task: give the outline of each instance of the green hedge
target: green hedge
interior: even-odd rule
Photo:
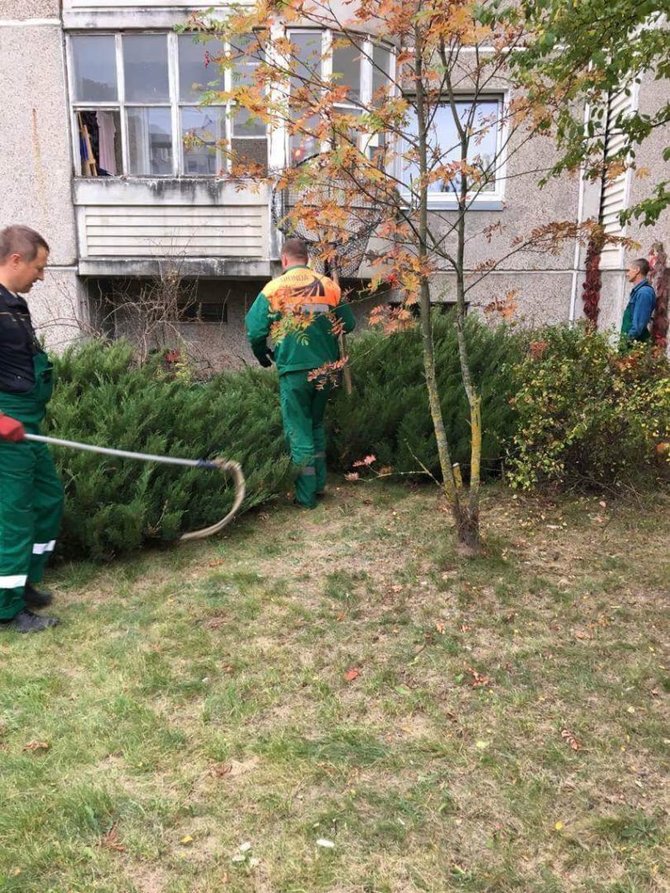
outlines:
[[[670,397],[667,361],[643,349],[623,358],[600,336],[561,326],[532,335],[491,328],[469,318],[466,329],[474,378],[482,394],[483,475],[498,474],[506,456],[510,483],[527,488],[545,483],[571,485],[578,480],[617,484],[636,481],[658,470],[658,446],[669,437]],[[190,382],[187,369],[166,370],[159,357],[139,367],[127,342],[92,343],[71,350],[56,360],[57,383],[45,431],[62,438],[134,451],[198,458],[222,456],[241,462],[247,481],[246,510],[289,490],[291,471],[280,418],[276,373],[257,368],[215,376],[204,382]],[[57,447],[54,451],[66,488],[67,504],[60,553],[69,557],[101,559],[139,549],[149,541],[173,540],[179,533],[211,524],[228,512],[234,495],[223,474],[122,460]],[[415,329],[386,337],[371,330],[349,341],[354,395],[337,390],[328,411],[330,468],[344,473],[365,456],[376,455],[375,469],[390,465],[396,472],[420,472],[421,464],[438,477],[439,465],[425,387],[419,332]],[[454,460],[468,472],[470,440],[467,403],[461,381],[456,336],[450,317],[435,316],[435,354],[445,422]]]
[[[241,462],[247,481],[246,509],[263,503],[289,486],[289,461],[286,455],[278,405],[276,377],[259,369],[219,375],[204,383],[188,383],[166,374],[158,358],[139,368],[133,361],[132,347],[121,341],[110,345],[95,342],[69,351],[56,360],[57,385],[50,407],[45,433],[66,439],[133,451],[197,458],[225,457]],[[149,540],[171,540],[181,532],[212,524],[229,510],[234,494],[223,474],[113,458],[64,448],[53,449],[66,489],[67,505],[59,553],[71,557],[100,559],[138,549]]]
[[[652,487],[670,470],[670,364],[662,352],[640,344],[624,354],[612,346],[604,335],[581,327],[558,326],[536,332],[529,343],[526,356],[514,370],[518,389],[513,403],[518,414],[517,430],[510,446],[507,480],[514,486],[527,489],[548,485],[557,488],[580,487]]]
[[[414,329],[384,337],[373,331],[365,333],[348,344],[355,393],[351,399],[339,390],[329,411],[331,430],[329,447],[331,462],[348,471],[354,462],[371,453],[377,458],[376,467],[390,466],[397,472],[420,472],[420,463],[439,478],[439,464],[426,390],[419,330]],[[498,473],[508,444],[515,433],[515,414],[509,403],[515,389],[512,367],[522,356],[523,338],[504,327],[492,329],[473,317],[467,320],[466,334],[471,360],[473,378],[481,392],[483,429],[482,468],[484,476]],[[470,457],[470,435],[468,405],[461,378],[456,334],[451,316],[436,314],[434,318],[435,358],[445,424],[454,462],[459,462],[467,476]]]
[[[130,344],[92,342],[70,350],[56,360],[57,384],[44,431],[61,438],[133,451],[199,458],[222,456],[241,462],[247,481],[246,510],[289,490],[291,470],[280,419],[276,374],[259,369],[218,375],[204,382],[192,383],[180,373],[168,372],[158,357],[138,367]],[[174,539],[181,532],[211,524],[227,513],[234,495],[221,474],[118,459],[57,447],[54,452],[66,489],[67,504],[59,555],[99,560],[141,548],[147,542]],[[438,463],[425,389],[418,331],[384,337],[373,331],[351,340],[352,370],[357,390],[351,399],[338,390],[328,411],[331,468],[347,472],[354,461],[372,452],[378,457],[378,466],[389,465],[398,471],[419,471],[419,461],[437,475]],[[493,331],[471,320],[467,328],[475,378],[483,391],[484,471],[498,469],[506,440],[513,436],[513,414],[509,405],[511,379],[508,366],[520,354],[519,339],[504,330]],[[449,320],[437,316],[435,331],[436,352],[446,425],[453,444],[453,455],[468,471],[469,441],[466,400],[460,380],[455,332]]]

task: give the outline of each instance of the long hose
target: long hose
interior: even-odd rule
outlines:
[[[208,460],[202,459],[197,460],[134,452],[102,447],[40,435],[26,434],[25,439],[55,446],[59,446],[135,460],[191,467],[209,470],[217,470],[230,475],[234,479],[235,489],[235,498],[231,510],[219,521],[208,527],[181,535],[178,541],[185,541],[206,538],[219,532],[233,520],[243,502],[246,490],[245,479],[240,465],[236,461],[221,459]]]

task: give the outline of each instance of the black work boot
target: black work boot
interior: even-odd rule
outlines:
[[[34,587],[32,583],[27,582],[24,591],[24,600],[30,608],[40,608],[45,607],[51,604],[53,600],[53,594],[47,590],[39,590]]]
[[[15,630],[21,633],[39,632],[59,624],[59,619],[55,617],[43,616],[38,616],[28,609],[23,609],[12,619],[1,624],[6,628]]]

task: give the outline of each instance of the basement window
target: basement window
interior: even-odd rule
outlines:
[[[215,302],[209,301],[200,301],[196,300],[183,307],[180,313],[180,318],[182,322],[219,323],[228,323],[227,305],[226,301]]]

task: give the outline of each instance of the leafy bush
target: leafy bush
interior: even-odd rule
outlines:
[[[518,380],[518,391],[512,402],[518,415],[518,429],[514,437],[507,477],[512,486],[528,489],[547,484],[563,487],[588,484],[615,486],[643,484],[655,480],[665,460],[670,432],[670,365],[662,354],[641,345],[626,354],[618,353],[602,335],[583,328],[556,327],[543,329],[529,345],[527,354],[514,370]]]
[[[275,376],[259,370],[229,373],[195,384],[176,379],[164,369],[159,358],[140,366],[133,362],[133,348],[125,342],[106,344],[92,342],[56,358],[57,385],[51,402],[46,433],[62,438],[132,451],[195,458],[223,457],[240,461],[246,475],[247,491],[244,508],[251,508],[278,494],[288,484],[289,460],[284,445]],[[235,493],[227,479],[216,472],[145,463],[56,447],[54,452],[65,486],[67,499],[60,554],[97,559],[137,549],[147,540],[173,539],[181,532],[212,524],[229,510]]]
[[[355,392],[352,398],[338,391],[329,412],[331,428],[329,446],[332,463],[349,470],[355,461],[369,454],[376,456],[379,467],[390,466],[397,472],[419,472],[423,464],[434,476],[439,477],[439,463],[426,389],[419,330],[414,329],[386,336],[371,330],[348,343]],[[467,320],[466,335],[471,356],[473,377],[481,392],[483,429],[482,473],[491,475],[499,471],[506,446],[514,435],[514,412],[509,404],[514,384],[511,368],[522,356],[522,338],[503,327],[492,330],[474,317]],[[452,461],[458,462],[467,473],[470,457],[470,433],[467,401],[461,378],[455,328],[451,317],[435,314],[434,337],[437,370],[445,424],[451,448]]]

